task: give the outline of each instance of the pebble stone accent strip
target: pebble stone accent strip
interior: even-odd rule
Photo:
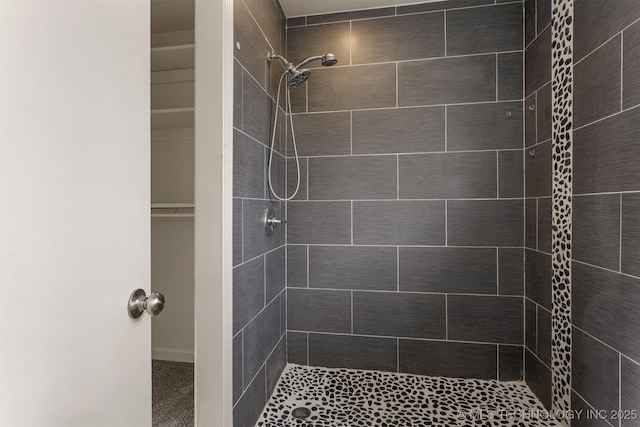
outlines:
[[[529,389],[524,382],[501,382],[493,380],[482,380],[433,377],[373,371],[320,368],[288,364],[256,426],[263,427],[280,427],[299,426],[303,427],[386,426],[436,426],[443,427],[466,426],[504,426],[535,427],[558,426],[555,421],[546,419],[544,407]],[[311,412],[297,410],[305,407]],[[304,418],[295,418],[301,415],[309,415]]]
[[[553,145],[552,162],[553,166],[552,263],[552,410],[569,411],[571,398],[571,254],[572,176],[573,112],[573,0],[552,0],[552,137]]]

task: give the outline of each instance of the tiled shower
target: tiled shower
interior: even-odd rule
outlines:
[[[612,420],[610,411],[640,410],[640,108],[640,3],[636,0],[449,0],[340,13],[286,18],[277,0],[235,0],[234,171],[234,425],[255,425],[286,364],[505,381],[524,380],[548,410],[607,410],[610,417],[572,420],[571,426],[640,426],[639,419]],[[332,52],[340,61],[332,68],[314,68],[306,85],[291,90],[294,126],[301,169],[301,189],[293,201],[278,202],[270,196],[266,174],[280,65],[266,60],[271,50],[296,63],[308,56]],[[279,194],[292,194],[297,178],[292,139],[285,120],[280,119],[274,146],[274,182]],[[264,213],[270,207],[289,222],[268,238],[264,231]]]

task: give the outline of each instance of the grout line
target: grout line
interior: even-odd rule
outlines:
[[[324,202],[354,202],[358,203],[363,202],[391,202],[389,201],[398,202],[430,202],[447,200],[450,201],[467,201],[471,202],[478,201],[492,201],[500,203],[506,201],[524,201],[525,198],[521,197],[507,197],[499,199],[495,197],[478,197],[474,198],[452,198],[448,199],[436,198],[425,198],[421,199],[411,198],[404,198],[400,199],[392,198],[370,199],[322,199],[300,200],[293,200],[289,203],[298,204]],[[263,199],[246,199],[249,200],[257,200],[264,201]],[[547,195],[543,198],[549,198]]]
[[[239,265],[243,264],[245,261],[245,257],[244,250],[245,252],[244,237],[244,199],[241,199],[241,240],[241,261]]]
[[[328,335],[352,337],[384,338],[390,339],[389,338],[405,340],[428,342],[459,343],[486,345],[491,345],[495,346],[499,345],[506,346],[511,346],[524,347],[524,345],[519,343],[499,342],[472,341],[436,338],[424,338],[420,337],[398,336],[400,337],[385,335],[357,334],[353,334],[342,332],[307,331],[301,330],[290,330],[287,332],[300,333],[305,333],[319,335]],[[547,368],[549,367],[545,364]]]
[[[500,345],[496,346],[496,375],[498,382],[500,379]]]
[[[241,337],[241,366],[242,371],[241,373],[242,379],[242,383],[243,393],[244,391],[245,377],[244,373],[245,369],[244,358],[244,334],[242,329],[240,332],[242,334]]]
[[[351,244],[353,247],[354,243],[354,202],[352,199],[350,202],[350,208],[351,210],[350,215],[351,225],[350,223],[351,233]]]
[[[538,217],[540,212],[538,212],[540,209],[540,199],[536,197],[536,245],[535,250],[539,250],[540,244],[539,246],[538,242],[540,239],[540,232],[539,228],[540,226],[540,222]]]
[[[306,277],[306,287],[310,289],[310,252],[309,245],[306,245],[306,254],[307,264],[306,268],[307,272]]]
[[[498,101],[499,99],[498,90],[499,86],[499,82],[498,77],[499,77],[498,72],[499,68],[498,63],[498,55],[496,52],[495,59],[495,92],[496,96],[495,100]]]
[[[618,268],[619,272],[622,272],[622,248],[623,226],[623,196],[624,195],[620,194],[619,207],[619,263]]]
[[[264,290],[263,297],[263,308],[265,308],[267,304],[267,267],[266,269],[267,261],[266,254],[263,254],[263,288],[264,286],[263,292]]]
[[[590,404],[588,400],[586,399],[580,394],[572,387],[571,388],[571,392],[575,394],[584,402],[585,402],[592,412],[592,414],[595,414],[599,412],[598,410],[594,409],[594,407]],[[608,419],[602,419],[605,423],[612,427],[614,426],[609,422],[609,420]]]
[[[444,295],[445,299],[445,340],[449,341],[448,326],[448,294],[445,293]]]
[[[447,12],[445,9],[443,12],[443,16],[444,23],[443,21],[444,39],[444,56],[447,57]]]
[[[445,247],[449,246],[448,243],[448,200],[444,200],[445,204],[444,203],[445,211]]]
[[[500,269],[499,254],[499,249],[500,248],[496,247],[496,295],[501,295],[500,292],[500,280],[499,273]]]
[[[396,263],[396,290],[398,293],[400,290],[400,246],[397,246]]]
[[[447,105],[444,105],[444,152],[448,152],[448,123],[447,121],[448,109]]]
[[[601,118],[581,126],[574,129],[574,132],[585,128],[603,121],[621,114],[623,114],[630,111],[640,107],[640,103],[629,108],[623,110]]]
[[[397,194],[396,200],[400,200],[400,179],[399,160],[400,155],[396,155],[396,174],[397,184],[396,188]]]
[[[344,113],[352,111],[369,111],[392,110],[427,108],[433,108],[451,106],[467,106],[491,104],[510,103],[522,103],[523,99],[508,99],[496,101],[492,99],[487,100],[471,102],[460,102],[431,104],[419,104],[395,107],[391,106],[363,108],[341,109],[300,112],[294,112],[293,116],[305,114],[319,114],[340,113]],[[627,110],[634,108],[633,106]]]
[[[352,52],[352,39],[353,41],[352,34],[352,21],[349,21],[349,64],[350,66],[353,65]]]
[[[588,57],[590,56],[600,48],[608,43],[616,37],[638,22],[640,22],[640,19],[637,19],[627,26],[623,28],[601,44],[596,47],[582,58],[576,62],[574,64],[574,68]]]
[[[596,265],[590,264],[586,262],[575,259],[572,259],[572,262],[574,262],[587,266],[609,272],[627,277],[633,278],[637,279],[639,276],[634,276],[634,275],[623,272],[613,270],[603,267]]]
[[[500,200],[500,179],[499,172],[500,174],[499,165],[499,152],[497,149],[496,154],[496,198]]]
[[[399,367],[400,358],[399,345],[399,338],[396,338],[396,368],[397,372],[400,372]]]
[[[351,310],[351,334],[355,333],[354,332],[354,308],[353,310],[354,302],[353,304],[354,297],[354,293],[353,289],[350,293]]]
[[[621,37],[620,60],[620,111],[624,110],[624,101],[623,103],[624,95],[624,32],[619,33]]]
[[[622,414],[622,379],[623,381],[622,372],[622,355],[623,354],[619,353],[618,368],[618,382],[619,380],[618,388],[618,409],[620,414]],[[618,423],[621,425],[623,417],[620,417]]]
[[[307,365],[311,364],[309,362],[310,357],[309,352],[309,332],[305,333],[306,341],[306,350],[307,348],[306,355],[306,361]]]
[[[398,108],[399,106],[399,86],[398,82],[399,78],[399,62],[395,62],[395,88],[396,102],[396,106],[394,107]]]
[[[524,295],[509,295],[505,294],[499,295],[491,293],[479,294],[481,293],[452,292],[426,291],[401,291],[402,294],[412,295],[439,296],[455,296],[476,297],[480,298],[484,297],[491,298],[496,298],[498,297],[504,300],[513,299],[522,299]],[[360,289],[337,288],[315,287],[308,288],[292,287],[288,290],[294,289],[297,291],[332,291],[336,293],[344,293],[353,291],[362,293],[377,294],[396,294],[399,292],[392,288],[384,290]],[[551,314],[551,311],[541,306],[539,307]],[[537,303],[536,302],[527,298],[527,299],[533,303]]]
[[[350,155],[353,155],[353,111],[351,111],[349,112],[350,116]]]

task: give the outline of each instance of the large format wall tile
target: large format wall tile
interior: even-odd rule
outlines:
[[[269,305],[244,328],[243,333],[243,368],[245,385],[256,374],[280,339],[280,304],[277,299]]]
[[[395,7],[386,7],[382,8],[359,10],[326,14],[322,15],[311,15],[306,17],[306,23],[309,25],[324,23],[364,19],[378,17],[391,16],[395,15]]]
[[[575,127],[579,127],[591,122],[619,111],[621,107],[621,75],[620,71],[621,57],[621,36],[616,37],[598,49],[574,67],[574,106],[573,110]]]
[[[444,34],[444,13],[423,14],[391,17],[378,19],[355,21],[351,23],[351,38],[352,58],[353,64],[361,64],[436,57],[444,56],[445,39]]]
[[[353,128],[352,132],[353,154],[407,153],[416,152],[444,151],[445,128],[444,130],[445,116],[443,107],[420,107],[416,108],[369,110],[353,112]]]
[[[524,369],[523,362],[523,352],[524,350],[522,346],[500,345],[498,348],[499,355],[498,356],[498,380],[503,381],[522,381]]]
[[[621,268],[622,272],[640,277],[640,194],[624,194],[622,197],[622,229],[621,252]]]
[[[496,166],[497,160],[495,152],[479,152],[477,153],[441,153],[400,156],[398,161],[399,171],[399,183],[400,199],[434,199],[457,198],[496,198],[497,185]]]
[[[260,198],[264,198],[265,194],[265,146],[257,142],[239,131],[234,130],[233,183],[234,197]]]
[[[476,56],[405,62],[398,63],[398,106],[436,105],[450,103],[494,101],[496,97],[496,55],[480,55]]]
[[[426,338],[442,339],[446,338],[446,304],[444,295],[421,295],[386,292],[353,292],[353,332],[356,334],[382,336]]]
[[[606,411],[617,410],[619,401],[619,356],[615,351],[600,343],[578,329],[574,328],[572,332],[572,386],[577,393],[583,397],[595,408]]]
[[[501,295],[515,295],[522,296],[524,289],[524,250],[521,248],[499,248],[498,252],[498,293]]]
[[[620,195],[580,196],[574,196],[572,216],[573,221],[572,228],[573,235],[572,244],[573,250],[572,254],[573,259],[614,270],[618,270],[620,259]]]
[[[287,59],[296,65],[306,58],[313,56],[322,55],[329,53],[336,55],[340,65],[349,65],[350,61],[350,46],[349,39],[350,27],[349,23],[336,23],[334,24],[319,25],[304,27],[288,28],[287,33]],[[308,64],[305,68],[321,66],[319,62]]]
[[[286,274],[285,265],[286,261],[285,259],[286,255],[285,246],[282,246],[274,251],[267,253],[265,257],[265,262],[266,302],[269,303],[285,289],[285,278]]]
[[[541,33],[529,47],[525,50],[525,95],[528,96],[540,88],[551,80],[551,28],[549,27]]]
[[[233,339],[233,344],[232,342],[233,350],[232,349],[233,357],[233,403],[235,404],[238,400],[244,391],[242,365],[243,354],[242,353],[242,334],[240,331]]]
[[[523,95],[523,55],[521,51],[512,53],[498,54],[498,100],[507,100],[522,99]]]
[[[371,290],[397,290],[397,250],[393,247],[359,247],[337,246],[310,246],[309,251],[309,287],[314,288],[354,289]]]
[[[269,96],[259,84],[247,73],[243,73],[243,131],[263,144],[269,144],[270,138],[272,107],[272,102]]]
[[[266,379],[263,367],[260,372],[257,374],[233,409],[233,419],[234,427],[252,427],[256,422],[267,402],[266,397]]]
[[[369,199],[396,199],[398,190],[397,177],[397,156],[346,156],[344,157],[310,158],[308,162],[308,177],[309,183],[308,196],[310,200],[346,200]]]
[[[640,307],[638,303],[640,299],[640,279],[604,270],[577,262],[572,263],[572,321],[575,325],[596,338],[636,360],[640,360]]]
[[[501,198],[514,198],[523,197],[524,193],[524,176],[523,153],[522,149],[513,151],[500,151],[498,154],[498,196]]]
[[[497,294],[496,261],[496,249],[490,248],[400,248],[399,257],[400,262],[399,285],[401,291],[484,294]]]
[[[351,244],[351,202],[290,202],[287,206],[288,221],[287,228],[288,243],[310,244]]]
[[[551,253],[552,249],[552,199],[550,198],[538,198],[538,222],[537,227],[538,233],[538,250],[548,253]]]
[[[636,0],[600,0],[598,1],[576,1],[574,8],[574,62],[579,61],[603,43],[627,26],[631,24],[640,17],[640,9]]]
[[[336,291],[304,289],[287,289],[287,311],[288,325],[287,329],[297,331],[351,333],[351,291]]]
[[[309,334],[309,365],[314,366],[357,369],[379,370],[395,372],[397,368],[397,340],[393,338],[382,338],[320,334]]]
[[[624,411],[632,410],[640,408],[640,365],[626,357],[622,356],[621,359],[621,369],[620,376],[621,384],[620,395],[621,399],[620,404],[620,409]],[[637,420],[628,419],[626,420],[621,420],[621,426],[626,427],[630,427],[637,423]]]
[[[234,268],[233,273],[233,329],[234,333],[240,331],[264,306],[264,257],[260,257]]]
[[[329,113],[297,114],[293,116],[294,129],[298,156],[312,156],[343,155],[351,153],[351,116],[349,112],[332,112]],[[294,157],[292,141],[289,129],[287,129],[289,134],[289,142],[288,153],[289,157]]]
[[[494,0],[449,0],[445,3],[441,2],[431,2],[407,5],[405,6],[398,6],[397,11],[398,15],[405,14],[437,11],[442,10],[468,7],[492,4],[494,4]]]
[[[623,103],[622,107],[626,109],[634,106],[640,104],[640,21],[636,23],[623,32]]]
[[[571,421],[571,427],[610,427],[610,424],[602,417],[598,417],[594,415],[590,416],[585,415],[594,410],[594,409],[572,390],[571,399],[571,410],[577,414],[581,414],[581,416],[577,417]],[[590,413],[594,414],[594,412]]]
[[[542,142],[551,139],[552,135],[552,108],[551,83],[548,84],[539,89],[536,96],[537,96],[535,112],[537,116],[536,120],[537,122],[537,142]]]
[[[530,250],[525,250],[525,275],[526,281],[525,286],[526,296],[535,302],[543,306],[548,310],[552,310],[551,301],[551,277],[552,271],[551,256],[543,253]]]
[[[529,351],[525,350],[525,377],[527,384],[540,400],[546,409],[551,409],[551,370],[547,367]]]
[[[524,204],[522,200],[455,200],[448,202],[447,230],[448,234],[448,244],[455,246],[523,246]]]
[[[355,201],[353,205],[353,243],[367,245],[443,245],[445,241],[445,208],[444,201],[396,201],[362,202]]]
[[[272,0],[243,0],[256,20],[262,31],[265,35],[268,42],[274,49],[280,49],[281,43],[282,30],[285,24],[283,15],[282,16],[278,6],[274,4]]]
[[[333,67],[313,70],[312,78],[307,82],[309,112],[392,107],[396,105],[396,67],[394,63],[388,64],[368,65],[349,67]]]
[[[522,3],[515,3],[491,7],[456,10],[447,12],[447,26],[446,31],[447,55],[456,55],[518,50],[522,49],[523,38]]]
[[[290,288],[302,287],[304,288],[308,287],[307,275],[308,275],[307,261],[308,257],[307,249],[307,245],[295,245],[289,244],[286,246],[287,250],[287,287]]]
[[[532,197],[551,196],[552,184],[552,169],[551,142],[547,141],[534,147],[534,155],[531,154],[530,149],[526,150],[525,163],[525,193],[526,197]]]
[[[523,344],[523,338],[523,301],[521,297],[449,295],[447,301],[448,338],[454,340],[512,344]]]
[[[245,199],[243,202],[243,244],[244,258],[248,260],[264,253],[275,249],[281,246],[285,243],[284,236],[284,227],[279,227],[275,230],[275,234],[271,236],[266,236],[265,231],[264,216],[267,209],[272,208],[275,210],[277,218],[282,218],[283,214],[279,202],[277,203],[266,200],[255,200]]]
[[[399,372],[423,375],[487,379],[497,379],[497,374],[496,362],[497,358],[497,346],[488,344],[474,344],[450,342],[424,341],[400,339],[398,352],[399,356]]]
[[[516,101],[507,102],[451,106],[447,107],[447,151],[453,151],[507,149],[523,148],[522,101]]]
[[[640,109],[635,108],[574,131],[573,166],[574,193],[578,194],[621,191],[637,191],[640,180],[640,146],[638,142],[640,138]]]
[[[540,306],[538,306],[537,315],[537,337],[536,354],[540,360],[548,366],[551,366],[551,344],[552,326],[551,313]]]
[[[242,262],[242,199],[233,198],[233,203],[233,265],[236,266]]]
[[[264,79],[267,60],[266,56],[267,48],[267,44],[265,39],[258,26],[245,6],[243,1],[234,0],[234,38],[236,43],[240,43],[241,49],[235,49],[234,54],[238,61],[248,70],[250,74],[264,86]]]

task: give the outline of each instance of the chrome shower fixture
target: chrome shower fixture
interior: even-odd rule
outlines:
[[[294,88],[299,86],[307,81],[311,74],[310,70],[302,68],[300,68],[312,62],[321,61],[322,66],[334,66],[338,61],[335,55],[331,53],[306,58],[296,66],[281,55],[275,54],[275,52],[267,53],[267,58],[270,62],[274,59],[278,59],[285,69],[285,72],[289,74],[288,83],[289,87]]]

